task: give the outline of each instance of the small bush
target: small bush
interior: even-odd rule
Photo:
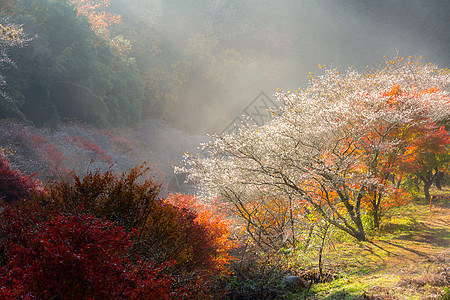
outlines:
[[[287,275],[293,275],[278,253],[274,252],[264,252],[259,253],[243,245],[241,248],[236,250],[234,253],[238,259],[231,264],[230,270],[229,274],[220,278],[216,283],[216,292],[222,296],[218,298],[231,300],[236,299],[284,299],[289,292],[283,283],[283,278]]]
[[[40,184],[39,181],[35,180],[32,175],[26,175],[17,171],[11,168],[7,159],[0,154],[0,199],[8,203],[18,201],[16,200],[27,198],[35,192],[38,188]]]

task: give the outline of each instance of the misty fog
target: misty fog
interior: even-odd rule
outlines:
[[[332,0],[318,1],[225,1],[143,1],[127,11],[121,8],[124,23],[140,17],[140,4],[151,8],[155,34],[159,36],[160,58],[175,60],[188,57],[198,69],[192,73],[179,90],[177,100],[170,109],[168,119],[175,127],[194,132],[205,133],[219,132],[231,120],[242,113],[242,109],[262,91],[271,96],[276,89],[293,90],[306,85],[308,73],[321,74],[318,65],[337,66],[342,69],[350,67],[360,70],[377,64],[386,56],[422,56],[424,61],[436,63],[444,67],[450,62],[448,51],[449,41],[449,22],[450,4],[445,1],[355,1]],[[113,0],[112,9],[128,6],[129,1]],[[169,53],[168,58],[163,53]]]

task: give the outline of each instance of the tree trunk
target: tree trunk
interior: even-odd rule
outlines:
[[[427,201],[428,202],[429,200],[430,206],[430,212],[432,209],[432,201],[430,193],[430,191],[429,191],[432,184],[432,180],[431,182],[424,182],[424,192],[425,198]]]
[[[438,172],[438,174],[435,179],[434,181],[435,185],[438,190],[442,190],[442,186],[443,182],[444,174],[443,172]]]
[[[380,217],[378,212],[378,208],[377,208],[375,209],[374,209],[373,213],[373,217],[374,227],[378,232],[380,228]]]
[[[291,228],[292,238],[292,244],[293,248],[295,248],[297,247],[297,243],[295,231],[295,227],[294,218],[293,214],[292,201],[291,197],[289,197],[289,215]]]
[[[381,215],[380,210],[382,195],[383,194],[375,192],[372,202],[372,212],[373,222],[374,228],[378,231],[380,228]]]
[[[345,227],[349,230],[343,230],[349,233],[353,236],[359,240],[357,241],[365,241],[366,239],[362,222],[361,215],[360,199],[363,197],[359,194],[354,207],[352,204],[351,205],[347,196],[341,190],[335,189],[338,194],[341,201],[345,206],[347,211],[356,227],[351,226],[347,223],[345,223]]]
[[[354,235],[354,236],[358,241],[363,242],[361,241],[366,241],[366,238],[364,230],[361,230]]]
[[[359,241],[366,241],[365,233],[361,218],[360,214],[358,214],[356,219],[355,222],[356,225],[358,230],[355,235],[355,236],[358,240]]]
[[[424,184],[424,195],[426,200],[429,201],[430,205],[430,212],[432,209],[432,201],[430,193],[430,191],[429,191],[435,179],[439,173],[439,171],[436,167],[434,175],[432,170],[428,172],[427,171],[426,177],[422,176],[420,177]]]
[[[323,235],[320,237],[322,238],[321,245],[319,251],[319,259],[318,263],[319,271],[319,280],[322,281],[323,279],[323,265],[322,256],[326,238],[327,236],[327,232],[329,228],[330,225],[327,223],[324,229]]]
[[[308,249],[312,235],[314,227],[314,224],[311,224],[309,230],[308,236],[304,247],[304,251],[306,251]]]

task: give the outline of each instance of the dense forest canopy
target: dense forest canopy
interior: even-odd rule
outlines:
[[[39,124],[55,124],[68,119],[75,119],[101,126],[119,126],[135,124],[146,118],[163,118],[177,128],[200,133],[221,131],[251,101],[261,92],[271,95],[278,88],[289,90],[306,86],[301,81],[310,71],[314,72],[319,64],[363,69],[377,63],[385,55],[394,56],[398,53],[402,56],[416,55],[444,66],[449,64],[448,14],[450,5],[440,1],[351,1],[282,1],[262,3],[252,0],[243,2],[230,0],[204,1],[113,0],[109,1],[49,0],[6,0],[1,2],[4,19],[13,24],[21,24],[26,36],[32,39],[26,47],[9,48],[9,56],[15,64],[3,67],[2,74],[6,79],[5,91],[11,100],[1,99],[0,111],[2,117],[11,117]]]

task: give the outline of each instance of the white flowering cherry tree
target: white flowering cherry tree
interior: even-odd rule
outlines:
[[[370,200],[375,196],[380,210],[383,205],[383,200],[396,190],[396,186],[386,176],[390,171],[386,166],[395,162],[395,158],[401,155],[405,144],[402,137],[415,128],[434,128],[437,123],[449,117],[450,111],[450,101],[448,90],[450,79],[449,73],[431,64],[426,65],[407,59],[400,58],[384,62],[379,68],[362,73],[350,69],[342,75],[335,69],[325,69],[322,76],[311,79],[308,88],[295,92],[279,92],[276,96],[284,105],[274,113],[274,119],[264,126],[248,125],[230,135],[218,135],[206,146],[209,150],[203,155],[186,154],[186,170],[191,178],[207,196],[218,196],[224,201],[230,203],[238,216],[246,220],[249,226],[258,209],[271,209],[259,202],[264,194],[287,199],[285,213],[291,225],[284,227],[291,237],[295,234],[295,224],[293,218],[299,218],[302,213],[314,214],[361,241],[367,240],[362,220],[362,214],[376,208]]]

